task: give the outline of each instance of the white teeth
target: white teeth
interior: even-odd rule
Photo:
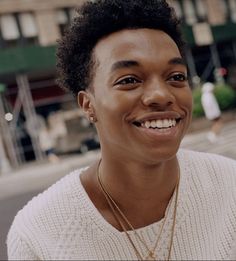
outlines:
[[[154,120],[151,121],[151,126],[152,128],[156,128],[156,121]]]
[[[145,127],[148,128],[151,126],[151,125],[150,121],[146,121],[145,123]]]
[[[163,121],[163,127],[167,127],[166,128],[170,126],[172,126],[172,124],[169,124],[169,120],[165,119]]]
[[[162,128],[163,126],[162,120],[156,120],[156,127],[158,128]]]
[[[176,126],[176,120],[174,119],[160,119],[156,120],[146,121],[142,123],[142,126],[146,128],[167,128],[171,127]]]

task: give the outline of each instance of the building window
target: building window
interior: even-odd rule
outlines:
[[[70,8],[69,11],[70,21],[72,21],[76,16],[76,12],[75,8]]]
[[[18,15],[19,19],[19,23],[22,35],[22,36],[27,44],[31,44],[29,43],[36,44],[38,41],[38,30],[35,18],[33,14],[31,13],[22,13]]]
[[[7,44],[7,46],[13,46],[17,44],[19,39],[20,39],[20,31],[17,22],[16,16],[12,14],[7,14],[5,15],[1,15],[0,18],[0,26],[2,38]]]
[[[57,10],[56,13],[57,24],[59,25],[61,35],[64,35],[64,33],[67,28],[69,24],[70,17],[69,14],[69,10],[65,9],[60,9],[62,10]]]
[[[183,15],[180,3],[178,0],[172,0],[170,3],[171,5],[174,9],[178,18],[182,18],[183,16]]]
[[[34,15],[30,13],[23,13],[19,14],[19,21],[21,29],[22,35],[25,38],[29,39],[33,39],[37,38],[38,34],[38,30],[35,19]]]
[[[18,45],[23,45],[31,43],[35,44],[37,41],[38,31],[35,20],[33,14],[29,13],[19,13],[14,14],[8,14],[0,16],[0,25],[1,37],[3,42],[2,46],[7,47],[14,47]]]
[[[236,22],[236,0],[229,0],[228,5],[229,3],[230,17],[232,22]]]
[[[183,8],[185,16],[185,20],[186,24],[191,25],[192,25],[197,22],[196,10],[195,9],[194,4],[192,0],[184,0],[183,3]]]
[[[204,0],[195,0],[196,12],[197,12],[198,22],[203,22],[207,20],[207,10],[206,1]]]

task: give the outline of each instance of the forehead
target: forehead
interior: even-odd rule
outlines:
[[[175,57],[181,57],[180,52],[176,44],[169,35],[162,31],[154,29],[132,29],[128,30],[124,30],[113,33],[106,37],[100,40],[97,44],[94,49],[94,54],[96,59],[100,65],[107,67],[118,60],[146,60],[156,62],[163,59],[167,60],[171,60]]]

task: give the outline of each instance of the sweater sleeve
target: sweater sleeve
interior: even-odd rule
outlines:
[[[7,244],[8,260],[39,260],[39,258],[34,254],[32,250],[22,237],[19,234],[16,228],[12,227],[9,232],[8,235],[7,240]]]

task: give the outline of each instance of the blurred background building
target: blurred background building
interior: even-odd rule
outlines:
[[[62,154],[77,151],[83,152],[96,145],[96,137],[94,138],[94,130],[82,115],[76,104],[75,98],[58,87],[55,81],[56,76],[55,65],[55,54],[56,42],[63,34],[75,14],[74,8],[84,1],[78,0],[0,0],[0,160],[1,169],[7,169],[17,167],[26,162],[33,160],[41,160],[45,158],[45,154],[40,145],[39,133],[42,128],[49,128],[55,140],[56,152]],[[222,82],[227,81],[236,88],[235,66],[236,62],[236,0],[167,0],[175,9],[183,24],[183,31],[187,42],[186,55],[191,81],[193,88],[206,81]]]
[[[74,8],[83,1],[75,0],[52,0],[48,1],[44,0],[40,1],[34,0],[0,0],[0,7],[0,116],[1,138],[0,151],[1,157],[0,165],[16,167],[25,162],[36,159],[41,160],[45,158],[45,154],[40,145],[40,130],[45,127],[50,129],[51,134],[56,141],[56,149],[58,153],[67,153],[81,149],[86,150],[85,143],[82,148],[80,143],[93,134],[93,130],[88,133],[89,124],[82,116],[79,110],[74,97],[70,94],[63,91],[55,82],[55,48],[56,42],[63,34],[66,28],[72,20],[75,13]],[[71,135],[66,135],[69,128]]]

